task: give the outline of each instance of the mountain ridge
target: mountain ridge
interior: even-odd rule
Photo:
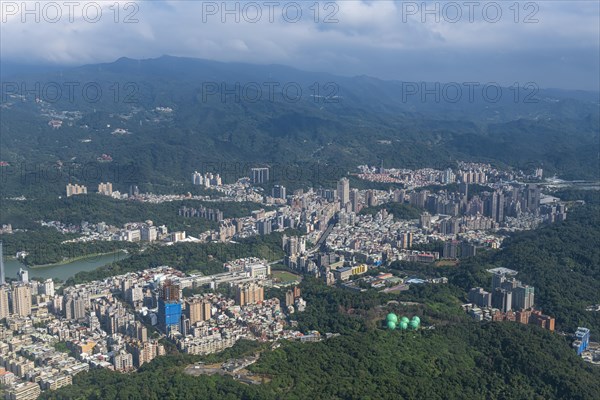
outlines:
[[[72,99],[66,97],[66,90],[58,101],[39,101],[31,91],[19,97],[18,86],[2,85],[2,148],[0,158],[10,163],[29,161],[52,163],[74,159],[78,162],[93,162],[103,154],[109,154],[119,164],[134,163],[139,167],[139,182],[188,182],[190,173],[199,168],[197,160],[225,160],[254,163],[319,163],[339,166],[340,171],[353,171],[359,163],[378,164],[383,158],[389,166],[422,167],[448,164],[451,160],[490,162],[502,166],[543,166],[548,173],[567,178],[598,178],[599,116],[596,103],[567,97],[544,102],[545,92],[540,90],[537,103],[514,102],[510,90],[497,102],[464,98],[460,102],[437,101],[430,95],[423,100],[420,95],[402,97],[402,84],[366,77],[332,79],[330,74],[307,72],[283,66],[263,66],[167,56],[148,60],[121,59],[107,64],[92,64],[64,71],[35,74],[14,83],[25,83],[27,87],[65,87],[69,82],[78,84]],[[85,96],[82,89],[87,84],[99,89],[102,94],[97,101]],[[50,127],[47,121],[58,118],[64,122],[58,130]],[[300,89],[297,99],[292,90],[284,94],[285,87]]]

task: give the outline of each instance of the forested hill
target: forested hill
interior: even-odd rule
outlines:
[[[192,171],[225,166],[231,178],[235,175],[233,163],[299,165],[305,168],[295,184],[323,183],[310,172],[312,167],[335,167],[326,175],[332,181],[362,163],[378,164],[382,158],[388,166],[445,166],[458,160],[484,161],[528,169],[542,165],[546,173],[568,178],[598,178],[599,113],[597,93],[507,88],[500,88],[503,96],[495,102],[482,95],[483,82],[471,101],[465,88],[457,102],[442,96],[444,85],[388,81],[363,76],[347,77],[304,71],[277,65],[252,65],[170,57],[146,60],[121,59],[116,62],[5,78],[2,87],[0,128],[3,132],[0,159],[11,165],[3,168],[8,194],[37,189],[58,190],[71,168],[75,176],[72,180],[90,184],[94,175],[81,173],[82,164],[106,173],[102,178],[144,184],[170,184],[188,182]],[[58,161],[64,166],[57,180],[41,179],[36,188],[17,182],[23,167],[30,172],[32,165],[54,166]],[[434,88],[441,96],[422,96],[421,88]],[[64,121],[59,129],[47,124],[51,119]],[[109,155],[113,162],[97,161],[103,154]],[[123,171],[115,178],[113,168],[117,163]],[[417,94],[406,92],[416,84]]]
[[[595,400],[600,390],[600,371],[577,357],[564,338],[536,327],[510,323],[480,324],[473,321],[416,332],[405,332],[370,329],[336,337],[320,343],[282,343],[281,349],[264,351],[259,362],[249,369],[269,378],[271,382],[259,386],[242,384],[228,377],[189,376],[182,372],[183,368],[200,358],[180,355],[159,357],[136,373],[122,374],[103,369],[77,375],[73,385],[42,394],[44,399],[73,399],[80,398],[104,400],[120,399],[137,400],[190,399],[351,399],[473,399]],[[209,356],[210,362],[240,355],[239,349],[250,355],[259,345],[242,342],[221,355]]]
[[[573,332],[579,326],[589,327],[597,341],[600,333],[600,313],[585,310],[588,306],[600,303],[600,199],[597,191],[585,193],[588,203],[584,206],[576,206],[571,209],[565,222],[544,226],[535,230],[516,233],[506,240],[501,251],[482,255],[462,262],[459,270],[454,272],[453,283],[466,290],[478,286],[491,288],[491,276],[484,270],[495,267],[505,267],[519,271],[517,279],[535,287],[535,302],[537,307],[556,318],[558,328],[566,332]]]

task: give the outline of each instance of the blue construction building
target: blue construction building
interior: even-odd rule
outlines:
[[[575,340],[572,345],[577,351],[577,355],[581,355],[588,347],[589,343],[590,331],[588,328],[578,327],[574,335]]]
[[[170,279],[164,281],[159,289],[158,309],[157,318],[157,324],[160,329],[167,334],[174,332],[181,332],[181,317],[182,313],[181,294],[181,290],[178,284],[173,283]]]
[[[177,300],[171,300],[171,301],[160,298],[158,301],[158,324],[161,329],[167,334],[173,331],[180,331],[180,324],[182,311],[182,307],[181,303]]]

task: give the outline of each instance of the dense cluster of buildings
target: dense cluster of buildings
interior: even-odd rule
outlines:
[[[566,210],[563,203],[542,204],[540,188],[535,184],[521,185],[489,184],[488,177],[500,177],[500,172],[488,166],[470,165],[465,164],[456,174],[452,171],[421,171],[410,178],[413,182],[416,176],[424,176],[429,172],[429,177],[447,183],[459,181],[457,192],[449,192],[442,188],[437,191],[400,189],[392,191],[366,190],[362,191],[350,187],[349,179],[341,178],[335,189],[320,189],[315,192],[295,193],[288,197],[287,206],[280,207],[277,214],[284,218],[294,205],[301,205],[301,210],[308,211],[318,205],[322,214],[324,209],[328,218],[320,218],[315,230],[317,234],[310,238],[312,243],[322,242],[328,251],[353,262],[377,265],[397,260],[403,261],[434,262],[442,258],[452,259],[475,256],[479,248],[499,248],[504,237],[501,229],[512,229],[518,220],[520,229],[534,226],[523,222],[530,218],[538,223],[543,220],[553,221],[566,219]],[[300,238],[284,238],[283,248],[286,252],[285,264],[295,270],[323,276],[322,267],[312,255],[315,249],[307,249]],[[418,220],[405,220],[397,219],[383,207],[375,213],[360,214],[361,208],[393,203],[408,204],[425,210]],[[414,246],[431,244],[439,241],[443,242],[440,251],[414,251]],[[473,183],[489,185],[490,189],[473,195],[469,193],[469,185]],[[257,225],[260,233],[270,232],[263,221]],[[335,222],[329,231],[324,223],[327,219]],[[303,212],[300,223],[307,222]]]
[[[296,287],[287,292],[285,307],[276,299],[265,299],[264,287],[270,284],[270,267],[264,259],[246,258],[225,263],[223,273],[209,276],[189,275],[168,267],[160,267],[63,288],[62,294],[58,294],[51,279],[41,282],[29,280],[27,271],[21,269],[18,281],[0,284],[0,321],[4,322],[0,329],[0,383],[6,386],[11,399],[37,398],[41,390],[52,390],[71,384],[73,375],[94,368],[106,368],[122,372],[132,371],[156,357],[165,354],[165,349],[149,331],[153,327],[173,341],[182,352],[193,354],[208,354],[232,346],[241,338],[259,340],[296,339],[302,336],[300,332],[286,329],[288,314],[304,311],[306,304]],[[225,284],[234,292],[233,299],[210,290],[203,294],[184,296],[184,289],[215,289]]]
[[[209,208],[202,206],[196,208],[192,207],[181,206],[178,211],[178,215],[189,218],[200,218],[205,219],[211,221],[219,222],[223,221],[223,212],[217,209]]]
[[[520,184],[513,181],[517,176],[513,174],[497,170],[486,164],[459,163],[457,170],[448,169],[444,170],[437,170],[428,168],[417,170],[402,170],[377,168],[362,166],[358,168],[364,173],[358,176],[364,179],[369,179],[369,174],[364,175],[366,170],[395,177],[398,182],[403,184],[405,190],[397,192],[395,202],[404,197],[409,204],[425,209],[432,214],[437,214],[451,217],[466,216],[478,216],[487,217],[486,226],[476,229],[493,229],[506,223],[507,218],[517,218],[524,214],[532,214],[550,222],[564,220],[566,216],[566,210],[563,203],[554,203],[555,199],[551,199],[549,204],[541,194],[538,184]],[[490,187],[487,191],[469,194],[469,185],[474,185]],[[458,183],[459,192],[448,192],[442,188],[449,183]],[[441,189],[434,192],[428,189],[419,190],[419,188],[432,185],[437,186],[441,185]]]
[[[498,176],[498,171],[487,164],[473,163],[459,163],[455,171],[451,168],[439,169],[430,168],[412,169],[383,168],[383,164],[378,167],[372,167],[364,165],[359,166],[360,173],[358,175],[359,178],[367,181],[380,182],[401,183],[406,187],[415,188],[439,184],[450,184],[459,181],[469,183],[485,184],[490,176]]]
[[[282,311],[278,299],[265,299],[264,287],[269,284],[270,270],[258,259],[240,259],[224,264],[228,272],[209,276],[194,275],[185,276],[170,268],[160,268],[146,271],[142,274],[128,274],[125,279],[137,287],[143,287],[146,293],[141,302],[132,303],[143,319],[155,326],[173,340],[181,351],[193,354],[205,354],[221,350],[231,346],[241,338],[268,340],[287,337],[293,334],[283,329],[287,325],[286,316]],[[184,297],[183,290],[187,288],[196,289],[205,287],[216,289],[220,285],[226,285],[235,293],[231,299],[211,291],[206,293]],[[298,296],[294,299],[297,311],[303,311],[306,304],[297,291]],[[295,310],[287,308],[290,313]]]
[[[87,242],[99,240],[106,241],[147,242],[156,242],[161,241],[165,243],[173,243],[186,239],[185,231],[179,231],[169,232],[168,228],[164,225],[157,226],[150,220],[143,222],[131,222],[127,223],[121,228],[101,222],[94,224],[84,221],[79,225],[66,225],[56,221],[40,221],[41,225],[55,228],[57,230],[64,233],[75,233],[83,235],[81,236],[64,242],[64,243],[77,242]]]
[[[62,295],[56,294],[53,280],[39,281],[29,280],[27,271],[20,270],[17,280],[8,285],[3,281],[0,285],[0,321],[4,322],[0,327],[0,382],[5,386],[8,399],[36,399],[41,390],[54,390],[72,383],[72,377],[80,372],[99,367],[123,371],[132,370],[164,353],[164,347],[155,340],[149,338],[146,327],[135,318],[114,295],[116,291],[105,282],[65,288]]]
[[[503,171],[484,163],[463,162],[459,162],[452,168],[448,166],[442,169],[428,168],[413,169],[383,168],[383,160],[381,165],[377,167],[362,165],[358,167],[359,171],[358,178],[375,182],[401,183],[408,188],[415,188],[434,185],[444,185],[459,182],[463,182],[469,184],[485,184],[491,181],[496,181],[500,180],[511,181],[518,179],[542,179],[543,171],[541,168],[536,168],[531,174],[521,171]]]
[[[506,183],[498,178],[504,176],[501,172],[485,165],[463,163],[458,171],[447,170],[441,171],[426,169],[415,171],[402,170],[390,173],[404,183],[405,188],[392,191],[365,190],[361,191],[349,187],[349,183],[345,178],[339,181],[336,190],[320,190],[322,197],[338,205],[337,223],[325,242],[329,250],[372,264],[396,260],[429,262],[438,258],[435,254],[415,254],[409,251],[415,245],[424,245],[442,241],[441,258],[453,259],[475,256],[479,248],[499,248],[504,237],[503,230],[507,231],[534,228],[540,223],[566,220],[566,206],[557,199],[543,194],[537,184]],[[424,210],[418,220],[398,220],[388,213],[386,205],[395,203],[408,204]],[[358,212],[365,206],[371,207],[383,204],[379,212],[362,215]],[[444,184],[458,182],[457,191],[447,191]],[[436,190],[421,188],[436,183],[440,188]],[[477,184],[475,193],[470,193],[472,184]],[[490,189],[482,191],[482,185]],[[363,172],[370,169],[363,167]]]
[[[223,184],[220,174],[193,172],[193,184],[205,186],[223,195],[217,198],[209,196],[184,196],[137,194],[133,198],[140,201],[161,202],[186,198],[207,201],[250,201],[278,207],[272,211],[256,210],[249,217],[225,218],[220,209],[204,206],[179,208],[178,215],[190,218],[202,218],[220,223],[216,229],[206,231],[192,238],[181,232],[156,236],[167,244],[183,240],[199,242],[219,241],[226,242],[256,235],[265,235],[291,228],[301,230],[312,244],[325,240],[328,250],[358,261],[374,264],[397,260],[432,262],[440,258],[452,259],[474,256],[479,248],[499,248],[504,237],[503,231],[535,228],[539,223],[561,221],[566,218],[566,207],[557,199],[542,195],[538,185],[503,181],[519,176],[495,169],[486,164],[459,163],[457,168],[440,170],[428,168],[417,170],[359,167],[364,178],[377,174],[391,176],[404,188],[391,191],[371,190],[359,190],[351,187],[348,178],[341,178],[335,187],[293,191],[289,193],[282,185],[274,185],[268,196],[258,185],[270,182],[270,167],[249,168],[250,177],[238,179],[235,183]],[[365,207],[372,207],[390,203],[409,204],[424,210],[419,220],[397,220],[384,209],[374,215],[359,213]],[[135,241],[154,238],[153,227],[138,233],[135,228],[120,234],[119,240]],[[445,242],[437,252],[414,253],[413,246],[433,243],[437,241]],[[108,182],[99,184],[99,192],[107,194],[112,193],[112,185]],[[307,269],[301,254],[296,262],[301,270]],[[457,184],[458,190],[452,191],[445,189],[447,184]],[[423,188],[433,184],[438,185],[439,189]],[[335,222],[333,232],[324,233]],[[98,235],[94,236],[83,240],[95,240]],[[477,185],[472,191],[470,185]],[[483,185],[487,190],[481,191]]]
[[[112,197],[116,199],[135,199],[139,194],[139,188],[135,185],[131,185],[128,193],[122,193],[116,190],[113,190],[113,186],[111,182],[99,182],[97,189],[97,193],[101,195],[106,196]],[[88,194],[88,190],[86,186],[82,185],[70,183],[66,185],[66,196],[69,197],[76,195]],[[99,157],[99,161],[112,161],[111,157],[106,155],[102,155],[102,157]],[[109,158],[108,160],[104,158]]]
[[[426,185],[414,184],[393,191],[363,190],[351,188],[348,178],[341,178],[334,189],[300,190],[288,195],[284,187],[277,185],[271,189],[271,197],[262,194],[251,185],[268,182],[269,168],[265,167],[251,169],[252,177],[239,179],[236,183],[215,188],[232,201],[258,201],[268,205],[277,205],[279,209],[272,211],[256,210],[251,217],[221,220],[218,230],[210,231],[198,238],[202,241],[228,241],[255,235],[266,235],[289,228],[300,229],[312,243],[317,242],[334,219],[337,223],[327,239],[327,246],[331,251],[342,253],[348,258],[357,257],[362,261],[374,263],[400,259],[430,261],[439,258],[434,254],[417,255],[402,250],[410,250],[412,246],[440,241],[450,242],[440,250],[442,258],[472,257],[480,247],[499,248],[504,237],[501,230],[531,229],[544,221],[551,222],[565,220],[566,207],[554,198],[543,197],[538,186],[534,184],[525,185],[497,182],[498,178],[506,177],[503,173],[487,165],[462,163],[457,171],[448,170],[440,171],[424,169],[414,173],[406,171],[395,173],[411,182],[432,183],[448,183],[459,182],[457,192],[449,192],[442,187],[436,191],[418,188]],[[374,215],[360,215],[361,209],[391,202],[408,204],[426,210],[418,221],[397,221],[384,210]],[[490,190],[469,194],[470,184],[487,185]]]
[[[555,324],[555,319],[534,308],[535,288],[521,283],[513,277],[518,272],[504,268],[496,268],[492,271],[492,291],[488,292],[480,287],[471,289],[468,294],[469,303],[462,306],[466,312],[476,320],[481,321],[514,321],[525,324],[534,324],[554,332]]]
[[[350,279],[351,276],[362,275],[368,271],[368,266],[364,263],[358,263],[354,261],[346,261],[343,255],[334,253],[310,252],[306,250],[306,241],[304,237],[288,236],[284,235],[282,239],[282,247],[285,253],[284,264],[291,269],[306,274],[311,274],[316,277],[322,279],[326,284],[331,285],[337,282],[344,282]]]

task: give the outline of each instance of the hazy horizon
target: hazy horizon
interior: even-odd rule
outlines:
[[[105,61],[94,63],[68,64],[26,64],[0,61],[0,78],[5,79],[17,75],[23,75],[59,71],[66,69],[84,67],[90,65],[112,64],[122,59],[128,59],[138,61],[143,61],[159,59],[163,57],[168,57],[221,63],[242,64],[261,66],[275,65],[298,70],[304,72],[323,74],[329,74],[335,76],[348,78],[367,77],[384,81],[395,82],[430,82],[449,83],[455,81],[431,80],[427,80],[417,79],[410,81],[406,79],[396,78],[386,78],[365,73],[359,74],[344,74],[316,69],[314,70],[296,67],[296,66],[277,63],[258,63],[238,61],[224,61],[213,59],[179,56],[175,56],[168,54],[164,54],[156,57],[140,58],[134,58],[123,56],[113,60]],[[570,88],[555,86],[542,86],[537,89],[546,90],[577,91],[595,93],[600,93],[600,87],[588,89]],[[494,82],[500,87],[508,87],[512,86],[513,82]],[[520,82],[521,86],[528,82]]]

